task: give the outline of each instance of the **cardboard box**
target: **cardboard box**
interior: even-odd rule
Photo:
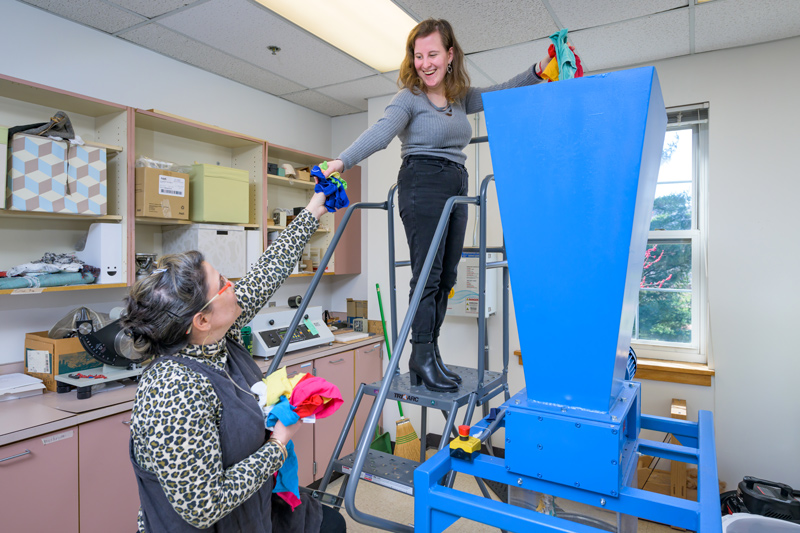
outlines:
[[[245,229],[240,226],[215,225],[207,224],[193,224],[191,225],[167,226],[163,228],[162,234],[163,252],[168,254],[185,252],[191,250],[197,250],[204,254],[206,260],[217,269],[220,273],[229,278],[242,278],[246,272],[247,258]]]
[[[77,337],[61,339],[49,339],[46,331],[27,333],[24,346],[25,350],[25,373],[43,380],[45,387],[51,391],[56,391],[57,384],[54,378],[58,375],[84,371],[96,368],[102,368],[103,364],[95,359],[84,350]]]
[[[250,192],[249,181],[249,172],[245,170],[206,164],[194,164],[190,173],[192,187],[190,219],[197,222],[212,222],[245,224],[250,222],[249,196]]]
[[[106,148],[88,145],[74,146],[65,141],[55,141],[45,137],[17,133],[10,141],[10,153],[8,163],[10,167],[7,192],[8,207],[13,210],[92,215],[107,215]]]
[[[189,220],[190,183],[189,174],[168,171],[154,168],[140,167],[135,169],[135,210],[136,216],[159,218]]]
[[[298,180],[305,181],[312,181],[310,172],[311,168],[308,167],[295,168],[296,177]]]
[[[347,319],[348,325],[353,326],[353,322],[355,318],[368,318],[368,300],[355,300],[351,298],[347,298]]]

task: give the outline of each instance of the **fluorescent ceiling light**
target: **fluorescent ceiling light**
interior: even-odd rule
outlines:
[[[262,5],[348,54],[381,72],[388,72],[398,69],[403,59],[406,40],[409,33],[416,23],[410,16],[389,0],[256,0]],[[285,48],[289,45],[281,43]]]

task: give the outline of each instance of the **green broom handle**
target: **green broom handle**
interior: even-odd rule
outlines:
[[[379,284],[376,283],[376,287],[379,307],[382,323],[383,332],[387,351],[388,359],[391,360],[391,352],[386,325],[382,303],[380,288]],[[401,402],[397,401],[400,416],[404,418]]]

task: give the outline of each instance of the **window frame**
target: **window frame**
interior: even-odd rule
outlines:
[[[666,132],[693,128],[692,207],[692,228],[688,230],[660,230],[648,232],[648,245],[673,242],[691,243],[692,263],[692,340],[691,344],[660,341],[632,339],[631,344],[639,357],[682,362],[707,364],[708,315],[707,280],[708,200],[708,159],[709,151],[708,118],[681,120],[684,114],[691,117],[707,117],[708,103],[698,105],[684,106],[666,109],[668,116],[677,121],[669,121]],[[638,324],[638,315],[639,305],[637,300],[635,324]]]

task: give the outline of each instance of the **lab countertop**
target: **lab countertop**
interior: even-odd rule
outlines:
[[[39,436],[83,423],[131,410],[136,390],[136,382],[124,381],[124,387],[102,392],[94,392],[90,398],[78,400],[75,390],[62,394],[46,391],[42,394],[19,399],[0,402],[0,446]],[[281,366],[288,366],[302,363],[330,355],[359,348],[384,341],[382,337],[373,336],[350,344],[337,343],[288,353],[282,360]],[[270,367],[271,359],[255,358],[256,362],[264,373]]]

